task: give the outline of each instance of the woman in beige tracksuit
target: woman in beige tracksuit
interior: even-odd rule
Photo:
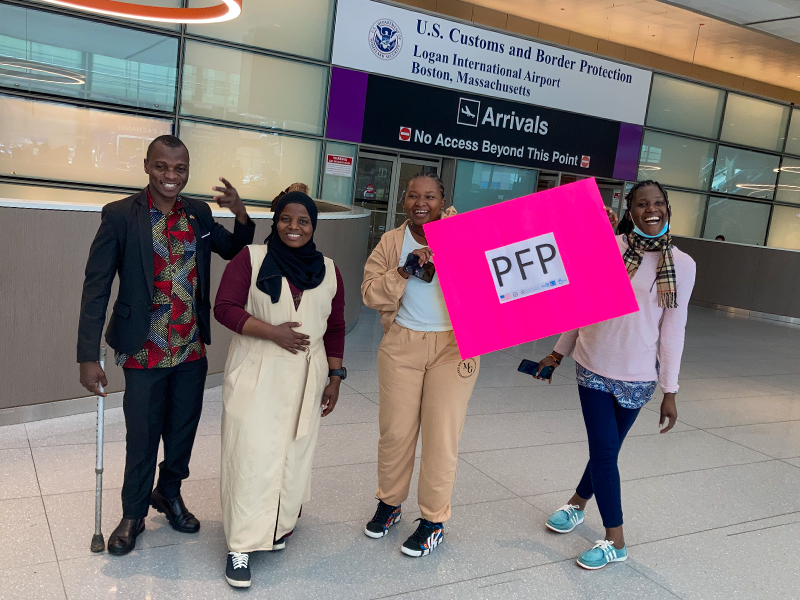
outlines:
[[[409,181],[403,203],[408,218],[402,226],[385,234],[366,263],[362,294],[366,305],[380,312],[384,333],[377,357],[380,391],[378,466],[378,507],[372,520],[366,525],[365,535],[381,539],[401,516],[401,505],[407,498],[413,470],[418,436],[421,428],[423,441],[418,491],[418,501],[422,516],[417,530],[401,547],[402,552],[411,556],[427,556],[443,539],[443,524],[451,515],[451,498],[455,480],[458,456],[458,443],[465,419],[467,407],[479,370],[479,357],[461,361],[437,275],[429,283],[408,274],[402,268],[409,254],[414,254],[421,266],[431,261],[432,254],[425,238],[423,224],[455,214],[453,207],[446,210],[442,181],[433,173],[420,173]]]

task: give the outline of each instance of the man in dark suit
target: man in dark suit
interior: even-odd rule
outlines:
[[[107,384],[106,376],[98,361],[101,337],[113,281],[119,274],[119,289],[106,335],[107,344],[115,350],[115,363],[123,368],[126,384],[123,406],[126,424],[126,462],[122,492],[123,518],[108,540],[109,553],[122,556],[134,549],[150,505],[166,515],[173,529],[190,534],[199,530],[200,524],[184,504],[180,492],[181,481],[188,477],[191,452],[201,412],[207,365],[205,345],[210,343],[210,252],[215,252],[228,261],[253,240],[255,227],[234,187],[221,177],[224,187],[212,188],[222,194],[214,199],[236,216],[233,234],[214,221],[208,204],[179,195],[189,178],[189,152],[176,136],[157,137],[149,146],[143,167],[150,180],[147,188],[125,199],[107,204],[103,209],[101,223],[90,250],[83,289],[77,348],[81,385],[94,394],[100,393],[98,383]],[[159,441],[163,438],[165,459],[159,465],[159,481],[153,490]]]

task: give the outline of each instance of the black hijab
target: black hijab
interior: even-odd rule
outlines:
[[[296,191],[285,194],[273,203],[272,210],[274,214],[273,219],[272,232],[265,241],[268,245],[268,251],[259,270],[256,284],[259,290],[269,295],[273,303],[277,303],[280,297],[283,276],[299,290],[312,289],[318,287],[324,279],[326,271],[323,254],[316,250],[313,238],[300,248],[291,248],[282,241],[277,231],[277,224],[281,214],[287,205],[295,203],[303,205],[309,214],[313,230],[316,230],[318,210],[312,199],[302,192]]]

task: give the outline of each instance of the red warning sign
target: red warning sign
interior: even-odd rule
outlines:
[[[409,141],[411,138],[411,128],[407,127],[400,127],[399,133],[399,137],[400,141]]]
[[[348,177],[352,177],[353,167],[353,158],[351,157],[329,154],[327,153],[325,174]]]
[[[590,157],[585,155],[583,155],[581,159],[581,167],[584,168],[588,168],[590,165]]]

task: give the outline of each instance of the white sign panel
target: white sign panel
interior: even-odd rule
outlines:
[[[326,160],[326,166],[325,173],[329,175],[348,177],[352,177],[353,169],[353,158],[350,157],[328,154]]]
[[[567,285],[569,282],[553,232],[484,252],[489,265],[498,297],[501,304]]]
[[[332,61],[335,65],[480,94],[639,125],[644,123],[651,76],[649,71],[588,55],[562,49],[369,0],[338,0]]]

